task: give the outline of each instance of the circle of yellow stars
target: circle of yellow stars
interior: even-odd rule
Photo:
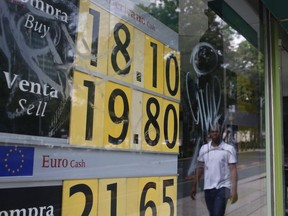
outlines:
[[[24,153],[23,155],[22,150],[18,150],[16,146],[15,148],[11,148],[9,151],[9,153],[6,153],[6,157],[4,159],[5,165],[5,169],[6,167],[7,171],[12,173],[13,174],[20,172],[20,171],[23,167],[24,161],[25,163],[24,157]],[[18,167],[17,168],[13,168],[9,167],[9,159],[11,156],[11,155],[15,154],[15,152],[19,154],[20,158],[20,162]]]

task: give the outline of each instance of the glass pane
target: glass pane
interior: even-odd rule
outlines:
[[[0,123],[0,215],[45,212],[50,215],[208,215],[203,189],[224,188],[230,189],[230,176],[237,171],[238,201],[232,205],[228,202],[225,212],[230,215],[264,215],[266,207],[265,172],[265,152],[263,104],[263,58],[257,43],[259,26],[252,24],[231,1],[229,5],[223,1],[178,0],[55,0],[51,1],[37,0],[1,0],[0,5]],[[196,200],[191,200],[192,187],[199,164],[206,171],[197,184]],[[206,152],[202,147],[212,139],[214,150]],[[250,11],[254,5],[241,1]],[[219,129],[214,134],[210,133],[211,129]],[[221,157],[210,156],[215,153]]]
[[[226,175],[229,170],[223,171],[225,165],[217,161],[216,157],[221,157],[221,153],[217,154],[214,152],[221,152],[222,143],[219,144],[218,149],[213,148],[213,135],[209,132],[215,123],[221,126],[221,137],[224,142],[234,147],[236,151],[238,179],[238,201],[233,204],[229,200],[226,207],[226,215],[265,215],[266,210],[265,157],[265,141],[263,136],[264,122],[263,110],[264,82],[264,75],[263,56],[257,44],[257,33],[258,29],[248,28],[245,18],[238,15],[232,7],[225,3],[210,2],[207,4],[201,1],[181,1],[180,5],[179,24],[179,47],[181,55],[181,76],[182,80],[181,111],[181,130],[182,134],[179,157],[178,203],[179,207],[178,212],[182,215],[208,215],[207,200],[213,192],[214,188],[231,187],[224,183],[230,179]],[[199,170],[204,170],[203,177],[199,180],[195,200],[190,199],[192,185],[197,179],[198,166],[204,166]],[[237,18],[238,26],[234,24]],[[230,158],[231,151],[226,156]],[[216,210],[211,207],[212,212]],[[214,159],[215,163],[210,163]],[[204,163],[199,164],[199,160]]]

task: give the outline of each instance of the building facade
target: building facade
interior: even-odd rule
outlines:
[[[226,215],[284,215],[288,207],[285,172],[287,168],[288,140],[287,134],[288,78],[287,74],[288,44],[287,30],[288,14],[285,9],[288,4],[282,1],[258,0],[249,1],[217,0],[166,0],[160,1],[140,0],[2,0],[0,4],[0,196],[0,215],[120,215],[161,215],[171,215],[208,215],[203,192],[203,182],[199,182],[196,201],[190,198],[192,181],[194,181],[199,149],[210,140],[209,131],[214,124],[221,124],[221,139],[234,147],[237,153],[238,189],[238,201],[234,204],[227,203]]]

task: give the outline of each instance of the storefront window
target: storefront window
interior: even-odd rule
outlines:
[[[190,199],[191,186],[197,175],[196,168],[199,164],[200,147],[211,140],[209,131],[215,123],[221,125],[221,134],[224,141],[236,149],[238,161],[237,167],[238,175],[238,201],[234,204],[227,203],[226,211],[227,215],[264,215],[266,210],[265,173],[265,140],[263,140],[263,109],[264,79],[263,55],[260,51],[257,41],[257,29],[247,28],[245,18],[239,16],[232,7],[225,3],[220,5],[213,1],[207,4],[201,1],[186,1],[180,3],[179,26],[179,47],[181,54],[181,77],[183,85],[181,99],[181,126],[182,132],[179,163],[179,171],[182,171],[179,178],[178,189],[179,200],[182,205],[178,211],[183,215],[208,215],[203,187],[205,187],[205,180],[209,182],[209,177],[199,182],[195,201]],[[204,166],[205,172],[209,173],[209,167]],[[234,25],[237,18],[238,26]]]
[[[255,9],[256,5],[250,5],[245,1],[238,5],[248,8],[245,14],[233,2],[190,0],[179,1],[173,0],[96,0],[73,1],[57,0],[50,1],[38,0],[5,0],[0,2],[0,181],[0,215],[26,214],[67,215],[208,215],[203,188],[205,183],[202,178],[198,181],[196,199],[192,200],[190,196],[198,165],[199,153],[202,146],[211,140],[210,132],[217,124],[220,138],[227,144],[223,150],[230,149],[234,154],[228,166],[237,168],[238,201],[232,205],[228,203],[226,210],[227,215],[264,215],[266,210],[264,117],[263,113],[264,93],[264,73],[263,58],[259,43],[259,19]],[[257,22],[250,22],[251,15]]]

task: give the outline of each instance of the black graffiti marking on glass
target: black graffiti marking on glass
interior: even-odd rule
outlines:
[[[210,126],[218,122],[221,117],[220,108],[222,97],[221,99],[221,94],[217,95],[216,96],[216,92],[221,92],[221,87],[219,77],[211,75],[212,77],[212,81],[207,83],[203,88],[200,88],[199,83],[200,78],[214,72],[217,67],[218,63],[218,59],[217,50],[210,44],[206,42],[201,42],[192,49],[190,58],[190,62],[197,76],[195,82],[195,92],[189,92],[189,85],[188,81],[192,76],[189,71],[186,75],[186,89],[190,110],[192,114],[193,119],[196,124],[200,123],[203,132],[208,132]],[[191,93],[195,94],[196,102],[198,106],[197,112],[196,116],[192,107],[193,102],[192,100]]]
[[[121,23],[117,23],[114,27],[114,31],[113,33],[116,44],[116,45],[113,50],[111,56],[111,63],[114,70],[117,74],[121,75],[125,75],[129,73],[131,68],[131,64],[129,64],[130,60],[131,60],[128,52],[127,49],[130,43],[130,33],[128,28],[125,24]],[[119,52],[122,54],[126,62],[126,66],[125,67],[121,69],[118,64],[117,61],[117,56]],[[124,43],[122,42],[120,38],[119,33],[120,30],[124,31],[125,35],[125,39]]]
[[[108,138],[109,142],[109,143],[117,145],[122,143],[125,139],[126,138],[129,126],[129,108],[128,99],[124,91],[120,89],[114,89],[109,98],[108,106],[109,116],[113,123],[118,124],[123,124],[123,127],[119,137],[114,137],[109,134]],[[118,107],[115,107],[115,102],[117,97],[119,97],[122,99],[123,103],[123,112],[121,116],[116,116],[115,109]]]
[[[168,90],[170,94],[170,95],[175,96],[177,94],[179,87],[180,78],[179,77],[179,68],[177,59],[175,55],[173,54],[169,54],[167,59],[166,62],[166,81]],[[174,89],[172,89],[170,81],[170,75],[171,69],[170,71],[171,60],[175,61],[174,62],[175,68],[175,85]]]
[[[155,146],[158,142],[160,138],[160,129],[157,119],[159,117],[160,111],[160,107],[159,103],[157,99],[153,97],[152,97],[148,99],[146,106],[146,113],[148,117],[148,121],[146,123],[144,128],[145,140],[147,144],[151,146]],[[151,125],[153,126],[156,132],[156,135],[154,140],[151,139],[149,135],[149,129]],[[151,105],[154,104],[155,108],[155,114],[151,113]]]
[[[165,142],[168,148],[172,149],[175,145],[176,144],[178,123],[177,114],[175,107],[171,104],[169,104],[166,109],[165,111],[164,118],[164,136]],[[169,115],[170,111],[172,111],[174,119],[173,120],[174,124],[173,131],[173,137],[172,142],[169,141],[168,126]]]
[[[150,46],[152,47],[153,51],[153,56],[152,54],[153,59],[152,68],[152,83],[153,81],[152,86],[155,88],[157,88],[157,58],[158,60],[157,55],[157,44],[156,44],[152,42],[150,42]]]
[[[218,63],[218,57],[217,50],[210,44],[206,42],[199,42],[193,49],[190,58],[190,62],[192,65],[198,77],[214,72],[217,67]]]
[[[94,82],[90,81],[84,80],[84,86],[88,88],[87,103],[86,121],[86,132],[85,139],[88,140],[92,140],[93,134],[93,127],[94,109],[94,102],[95,90],[95,86]]]
[[[189,71],[186,75],[186,91],[187,93],[190,110],[192,114],[193,119],[196,124],[200,123],[201,124],[201,128],[204,133],[204,131],[208,132],[210,126],[218,122],[218,121],[221,117],[220,108],[222,98],[220,93],[217,97],[216,92],[221,92],[221,87],[219,79],[217,76],[213,76],[213,80],[212,83],[207,83],[204,89],[195,89],[195,92],[190,92],[188,86],[189,88],[189,80],[191,75]],[[192,93],[195,94],[198,107],[196,114],[196,116],[193,110],[192,105],[193,103],[191,95]]]
[[[89,11],[89,12],[93,17],[93,23],[92,34],[91,51],[91,55],[96,57],[92,59],[91,58],[90,63],[91,65],[96,67],[97,65],[98,46],[99,41],[99,37],[100,19],[100,12],[94,10],[90,8]]]
[[[216,96],[216,92],[221,92],[221,87],[219,78],[216,76],[212,76],[212,80],[203,87],[205,88],[200,88],[199,84],[199,77],[194,81],[195,86],[192,91],[189,91],[189,86],[190,86],[189,82],[193,76],[190,72],[186,72],[186,91],[188,99],[189,105],[193,120],[196,124],[200,124],[202,132],[208,132],[210,126],[217,122],[221,118],[220,107],[222,99],[221,94],[217,95]],[[196,114],[193,109],[192,104],[197,104],[197,109]],[[193,93],[195,97],[194,102],[192,96],[192,95]],[[193,57],[189,60],[193,61]],[[200,76],[201,75],[196,72],[197,75]],[[202,77],[205,74],[201,74]],[[193,51],[191,55],[193,55]],[[194,62],[190,62],[191,64]]]
[[[145,203],[145,201],[148,190],[152,189],[156,190],[156,183],[154,182],[149,182],[147,183],[146,183],[143,189],[141,194],[140,205],[140,216],[145,216],[145,214],[146,210],[150,208],[152,210],[152,214],[153,216],[157,216],[157,211],[155,202],[154,202],[151,200]]]
[[[82,216],[89,216],[92,208],[93,202],[93,193],[91,189],[88,185],[84,184],[78,184],[76,185],[71,187],[70,189],[70,193],[69,195],[70,197],[79,192],[84,194],[85,196],[85,206],[81,215]]]
[[[174,210],[175,212],[174,208],[175,210],[173,199],[170,197],[166,195],[166,188],[174,185],[174,179],[165,179],[167,180],[163,180],[163,203],[168,203],[170,208],[170,216],[174,216]]]
[[[109,215],[114,216],[118,215],[116,214],[117,210],[117,183],[115,183],[107,185],[107,190],[110,190],[111,192],[111,199],[110,212],[111,214]]]

